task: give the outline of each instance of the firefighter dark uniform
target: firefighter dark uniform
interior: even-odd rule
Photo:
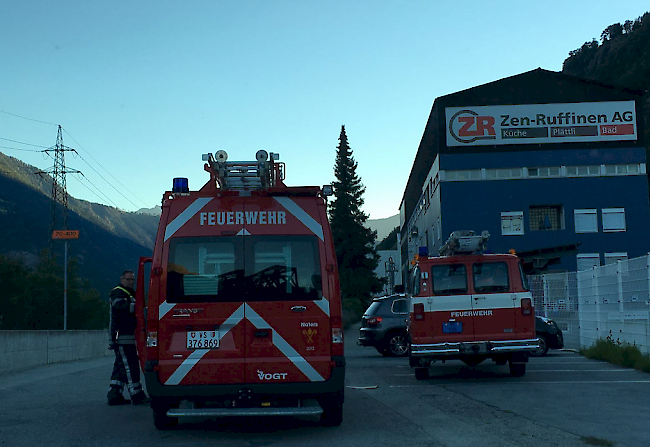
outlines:
[[[109,405],[119,405],[132,403],[136,405],[149,403],[150,399],[144,393],[140,379],[140,372],[135,341],[136,318],[134,312],[135,302],[133,286],[132,272],[125,272],[122,276],[120,284],[110,292],[111,317],[110,332],[112,341],[111,345],[115,354],[115,360],[107,396]],[[131,401],[124,398],[122,392],[126,386],[131,397]]]

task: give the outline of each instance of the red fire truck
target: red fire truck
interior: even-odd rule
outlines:
[[[345,365],[338,270],[326,209],[326,196],[331,193],[331,187],[289,187],[284,184],[284,164],[278,162],[278,155],[260,150],[253,162],[229,162],[224,151],[202,156],[211,179],[198,191],[190,191],[187,179],[174,179],[173,189],[163,195],[161,217],[152,258],[140,258],[138,281],[136,312],[138,319],[137,342],[156,427],[163,429],[177,425],[179,417],[260,416],[299,416],[319,420],[325,425],[340,425],[342,418]]]
[[[428,379],[430,363],[440,360],[458,359],[470,366],[475,366],[488,358],[501,365],[508,363],[512,376],[524,376],[529,352],[537,348],[539,343],[535,333],[535,323],[532,297],[518,257],[513,254],[483,254],[490,234],[486,231],[477,236],[473,231],[454,231],[441,249],[439,257],[420,258],[414,267],[412,276],[409,324],[410,345],[409,362],[418,380]]]

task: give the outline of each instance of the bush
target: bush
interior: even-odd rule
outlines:
[[[636,345],[632,345],[625,343],[621,343],[618,339],[614,340],[611,334],[605,339],[599,339],[593,345],[586,349],[581,350],[582,354],[589,358],[605,361],[614,364],[625,367],[633,368],[639,370],[650,373],[650,356],[642,353]]]

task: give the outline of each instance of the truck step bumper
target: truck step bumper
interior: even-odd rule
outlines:
[[[239,416],[304,416],[317,417],[321,415],[323,411],[317,400],[305,400],[305,405],[301,407],[265,407],[243,408],[173,408],[167,411],[166,415],[170,417],[216,417]]]

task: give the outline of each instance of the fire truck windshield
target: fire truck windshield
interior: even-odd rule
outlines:
[[[464,264],[451,264],[449,265],[436,265],[432,267],[431,272],[434,294],[440,295],[467,294],[467,281],[466,268]]]
[[[175,238],[170,243],[170,248],[167,278],[167,302],[173,303],[184,302],[218,302],[296,300],[316,300],[322,298],[322,282],[317,241],[314,236],[275,236],[248,236]]]

